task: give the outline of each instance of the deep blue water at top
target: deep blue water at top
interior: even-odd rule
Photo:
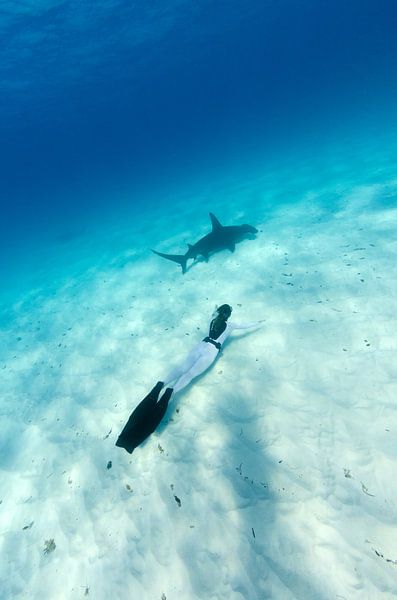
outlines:
[[[323,0],[250,1],[176,0],[171,1],[91,0],[3,0],[0,9],[0,103],[1,255],[3,262],[62,230],[69,223],[82,223],[127,204],[139,213],[161,204],[162,193],[193,179],[246,166],[258,156],[271,158],[296,152],[309,152],[327,142],[337,145],[357,136],[372,137],[394,130],[397,123],[397,4],[392,0],[356,0],[331,2]]]

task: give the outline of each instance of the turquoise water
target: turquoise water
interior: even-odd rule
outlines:
[[[273,169],[291,171],[300,163],[317,161],[316,175],[326,185],[334,159],[348,171],[351,166],[360,181],[376,176],[377,165],[367,170],[363,157],[366,145],[382,146],[382,161],[393,155],[392,141],[396,125],[396,9],[392,1],[347,3],[307,2],[270,3],[252,2],[246,8],[236,2],[158,3],[149,6],[127,2],[99,3],[55,0],[35,3],[3,3],[0,20],[3,41],[1,66],[2,88],[0,113],[2,202],[1,237],[4,290],[28,291],[45,255],[58,256],[67,276],[67,266],[62,261],[64,247],[109,219],[136,220],[144,216],[155,218],[158,210],[169,215],[172,226],[176,225],[175,194],[184,196],[191,206],[209,185],[207,210],[217,206],[210,187],[231,179],[269,175]],[[273,203],[291,202],[301,191],[291,188],[273,197]],[[248,215],[252,209],[246,196],[239,205]],[[263,196],[270,197],[274,191],[263,185]],[[95,262],[99,246],[90,257]]]
[[[1,598],[75,598],[90,594],[96,598],[222,598],[232,600],[360,598],[394,598],[397,451],[391,441],[395,425],[397,158],[397,9],[393,1],[187,2],[83,2],[75,0],[9,1],[0,6],[0,208],[0,419],[0,494]],[[136,402],[203,337],[215,304],[232,303],[237,321],[267,320],[259,333],[231,341],[215,366],[175,401],[157,432],[131,458],[113,446]],[[257,237],[193,264],[184,276],[178,266],[150,252],[180,253],[210,231],[209,211],[225,225],[251,224],[259,229]]]

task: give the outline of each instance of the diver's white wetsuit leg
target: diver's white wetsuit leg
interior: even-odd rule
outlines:
[[[191,369],[195,363],[201,356],[201,343],[192,349],[184,361],[178,366],[171,371],[164,379],[165,382],[167,382],[167,387],[173,387],[170,385]]]
[[[215,360],[218,354],[218,350],[212,345],[204,342],[203,341],[197,349],[196,359],[189,369],[181,375],[173,387],[175,393],[181,390],[185,387],[196,377],[206,371]]]

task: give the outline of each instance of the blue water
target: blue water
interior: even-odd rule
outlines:
[[[83,598],[135,598],[326,599],[394,598],[397,551],[393,536],[396,519],[395,383],[397,172],[397,1],[387,0],[1,0],[0,5],[0,427],[0,600],[27,598]],[[215,304],[231,303],[236,322],[264,321],[265,327],[225,346],[217,363],[171,405],[160,429],[130,458],[114,444],[132,409],[204,336]],[[210,210],[226,225],[249,223],[259,229],[255,240],[247,240],[192,266],[184,276],[178,266],[149,251],[180,253],[210,231]]]
[[[335,160],[357,175],[358,183],[386,176],[370,164],[366,172],[362,160],[364,147],[382,148],[383,164],[391,177],[392,145],[397,123],[397,5],[391,0],[337,2],[319,1],[258,2],[210,1],[140,2],[118,1],[38,0],[34,2],[3,2],[0,11],[0,83],[1,276],[11,299],[29,290],[45,256],[57,257],[66,275],[69,265],[63,253],[68,244],[110,219],[137,220],[168,211],[172,224],[177,222],[172,194],[185,195],[194,205],[194,193],[200,194],[210,182],[221,188],[221,182],[280,169],[280,179],[294,172],[294,166],[302,162],[317,163],[310,177],[337,179],[331,165]],[[286,193],[273,198],[275,203],[290,201],[301,192],[286,184]],[[257,200],[245,197],[241,199],[248,215]],[[97,245],[84,265],[86,269],[101,246]]]

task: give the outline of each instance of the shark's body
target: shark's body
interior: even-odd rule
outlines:
[[[222,226],[218,219],[210,212],[212,227],[212,231],[192,245],[188,243],[188,251],[183,255],[178,255],[166,254],[152,250],[156,254],[162,257],[177,263],[181,265],[182,269],[182,273],[186,273],[187,260],[191,259],[195,260],[198,256],[202,256],[206,262],[211,254],[226,249],[234,252],[236,243],[241,241],[251,234],[255,234],[259,231],[255,227],[246,224],[237,226]]]

